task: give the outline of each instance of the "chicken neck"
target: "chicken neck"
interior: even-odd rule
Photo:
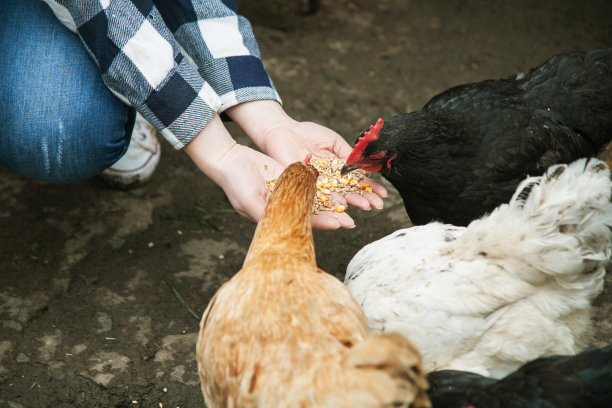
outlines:
[[[311,223],[311,215],[316,189],[315,185],[318,173],[314,167],[297,163],[289,166],[278,179],[273,192],[270,197],[256,230],[244,263],[245,268],[250,261],[269,259],[292,259],[316,265],[316,261]]]

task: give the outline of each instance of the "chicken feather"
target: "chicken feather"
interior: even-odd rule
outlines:
[[[196,350],[199,376],[207,407],[373,407],[400,406],[427,407],[430,403],[425,393],[427,386],[417,349],[399,334],[369,335],[361,307],[341,282],[317,267],[310,218],[318,173],[313,167],[297,163],[288,167],[279,178],[258,226],[241,270],[218,290],[203,314]]]
[[[508,408],[609,408],[612,404],[612,345],[601,348],[590,348],[576,355],[562,356],[552,356],[535,360],[526,364],[502,379],[498,380],[467,372],[449,370],[435,371],[428,374],[430,385],[429,395],[436,408],[462,408],[469,407]]]
[[[343,172],[361,168],[368,171],[379,171],[397,190],[413,225],[422,225],[434,221],[461,226],[465,226],[509,200],[520,181],[529,175],[538,176],[554,164],[569,163],[579,158],[596,156],[610,143],[612,131],[612,48],[584,52],[574,51],[557,54],[518,79],[492,79],[453,87],[435,96],[419,111],[400,114],[379,122],[380,128],[362,132],[348,158]]]
[[[581,159],[569,164],[550,167],[544,176],[527,178],[518,187],[511,201],[465,227],[436,223],[399,230],[362,248],[349,263],[345,279],[346,284],[363,307],[370,329],[377,332],[395,331],[409,335],[422,354],[425,370],[451,369],[469,371],[496,378],[504,376],[528,361],[554,354],[572,354],[581,350],[591,327],[590,314],[591,302],[603,289],[606,264],[610,261],[612,240],[612,214],[610,169],[598,159]]]

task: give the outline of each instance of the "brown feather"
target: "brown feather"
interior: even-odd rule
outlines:
[[[419,353],[406,339],[396,334],[368,335],[364,316],[359,305],[341,282],[317,267],[310,220],[317,172],[312,166],[296,163],[287,168],[279,178],[259,224],[241,270],[220,288],[210,302],[202,318],[196,353],[203,394],[208,407],[339,407],[430,406],[426,394],[427,384],[421,368]]]

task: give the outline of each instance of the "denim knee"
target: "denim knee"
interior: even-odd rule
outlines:
[[[114,116],[111,112],[88,115],[92,110],[81,103],[73,107],[71,115],[55,115],[13,114],[19,110],[13,109],[0,113],[0,163],[10,169],[33,179],[54,183],[65,183],[88,179],[114,164],[125,152],[129,143],[125,128],[133,114],[126,109],[122,113],[120,119],[110,120]],[[114,122],[122,122],[119,128]]]
[[[128,147],[135,112],[112,94],[104,84],[97,68],[76,35],[64,27],[56,18],[47,5],[40,1],[20,1],[7,1],[0,12],[0,47],[4,54],[0,62],[0,164],[31,178],[49,182],[70,182],[90,178],[115,163],[123,154]]]

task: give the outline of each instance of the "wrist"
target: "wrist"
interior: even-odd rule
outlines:
[[[281,126],[292,126],[297,122],[285,112],[280,103],[273,100],[262,100],[258,101],[252,101],[239,104],[229,108],[226,112],[232,119],[262,151],[268,151],[266,144],[266,137],[273,128]]]
[[[223,124],[218,115],[214,115],[208,124],[201,130],[199,134],[190,141],[183,149],[198,167],[219,186],[221,179],[222,167],[220,164],[223,159],[237,143],[231,136]]]

